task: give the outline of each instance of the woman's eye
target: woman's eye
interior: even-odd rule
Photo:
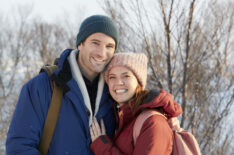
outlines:
[[[110,77],[109,78],[109,79],[113,79],[116,78],[112,76]]]
[[[127,78],[131,77],[128,75],[123,76],[126,78]]]

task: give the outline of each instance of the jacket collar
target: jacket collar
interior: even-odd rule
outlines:
[[[95,116],[97,113],[98,112],[101,99],[104,86],[104,78],[102,74],[101,74],[99,78],[98,85],[97,95],[95,103],[95,110],[94,115],[91,108],[91,104],[89,96],[84,80],[81,72],[77,62],[76,56],[78,53],[78,51],[76,50],[72,50],[68,58],[68,59],[70,66],[73,79],[74,78],[78,85],[80,89],[86,106],[90,114],[89,120],[90,124],[91,124],[93,116]]]
[[[147,96],[147,97],[143,102],[143,103],[137,110],[137,112],[141,111],[145,109],[149,109],[162,108],[165,113],[169,116],[171,117],[175,117],[179,116],[182,112],[182,109],[180,105],[176,102],[174,100],[171,94],[162,89],[163,90],[151,90]]]
[[[51,79],[52,80],[54,80],[56,84],[62,87],[63,88],[63,92],[65,93],[69,91],[71,89],[65,84],[72,79],[72,76],[69,63],[68,62],[67,58],[72,50],[70,49],[68,49],[64,51],[61,55],[59,59],[58,69],[52,74]]]

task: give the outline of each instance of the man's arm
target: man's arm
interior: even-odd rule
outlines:
[[[9,129],[7,137],[6,146],[6,154],[9,155],[15,154],[20,155],[40,155],[40,153],[37,149],[40,141],[41,133],[43,127],[45,116],[43,116],[45,112],[46,102],[43,106],[41,103],[46,101],[45,96],[42,96],[40,92],[39,92],[42,87],[38,88],[38,84],[34,82],[31,80],[25,85],[23,87],[20,94],[11,123]],[[42,82],[44,81],[39,81],[43,84],[46,84]]]

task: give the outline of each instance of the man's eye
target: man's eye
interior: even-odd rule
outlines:
[[[114,46],[112,45],[107,45],[107,48],[114,48]]]
[[[99,43],[97,42],[91,42],[95,45],[99,45]]]

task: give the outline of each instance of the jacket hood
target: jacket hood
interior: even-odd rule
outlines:
[[[144,109],[152,109],[159,108],[161,107],[169,116],[170,117],[176,117],[180,115],[182,113],[182,109],[180,105],[176,102],[174,100],[171,94],[167,92],[164,90],[151,90],[147,96],[147,97],[143,102],[143,104],[138,107],[137,112]]]
[[[57,84],[63,88],[64,93],[67,93],[65,92],[69,91],[69,87],[65,84],[70,80],[71,80],[72,76],[70,66],[68,61],[67,58],[70,54],[72,50],[73,49],[66,49],[60,56],[58,62],[58,69],[52,74],[51,79],[52,81],[53,79],[56,83]]]

